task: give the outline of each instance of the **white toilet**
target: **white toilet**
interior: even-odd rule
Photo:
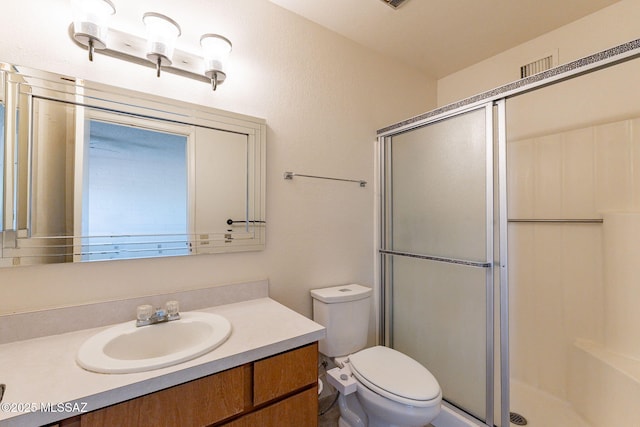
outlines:
[[[326,327],[326,338],[319,342],[319,351],[326,356],[334,358],[338,367],[327,372],[327,379],[341,393],[338,399],[341,414],[339,427],[421,427],[428,424],[439,414],[442,395],[438,382],[429,371],[415,360],[391,348],[380,346],[365,349],[368,330],[371,289],[357,284],[346,285],[312,290],[314,321]]]

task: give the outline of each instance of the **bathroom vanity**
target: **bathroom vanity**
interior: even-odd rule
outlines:
[[[253,362],[196,380],[78,416],[61,421],[58,425],[62,427],[141,426],[147,425],[160,426],[202,426],[215,425],[240,427],[265,426],[313,426],[317,417],[317,343],[306,346]]]
[[[86,329],[9,342],[0,345],[0,365],[8,368],[2,370],[0,382],[6,384],[0,415],[0,426],[48,426],[52,425],[80,427],[113,425],[126,426],[257,426],[314,426],[317,422],[317,341],[324,337],[325,332],[322,326],[268,298],[266,281],[251,284],[252,289],[230,286],[210,289],[218,296],[212,297],[224,304],[195,310],[222,315],[231,322],[233,330],[226,342],[208,353],[180,364],[150,371],[124,374],[103,374],[87,371],[76,364],[76,354],[82,343],[106,327]],[[42,323],[41,319],[30,325],[28,315],[4,316],[0,330],[5,339],[7,329],[19,322],[27,329]],[[210,304],[202,295],[202,290],[192,296],[170,295],[170,299],[183,298],[185,310],[191,311],[189,298]],[[61,312],[59,323],[70,313]],[[137,301],[104,304],[137,304]]]

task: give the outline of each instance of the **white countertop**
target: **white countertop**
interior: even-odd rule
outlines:
[[[210,352],[195,359],[173,366],[146,372],[126,374],[102,374],[86,371],[76,364],[75,358],[80,345],[89,337],[105,327],[84,330],[5,344],[0,345],[0,383],[6,384],[6,390],[0,408],[0,426],[36,426],[79,415],[81,411],[90,411],[202,377],[314,342],[324,337],[325,328],[269,298],[260,298],[242,302],[218,306],[197,311],[216,313],[226,317],[232,325],[232,334],[224,344]],[[39,410],[42,404],[52,408],[49,412]],[[32,413],[31,408],[39,409]]]

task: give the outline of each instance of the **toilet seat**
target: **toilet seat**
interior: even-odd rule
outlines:
[[[419,407],[424,407],[432,405],[436,399],[439,403],[441,392],[438,382],[426,368],[410,357],[391,348],[380,346],[376,346],[362,350],[349,356],[351,370],[356,379],[369,389],[386,398],[402,404]]]

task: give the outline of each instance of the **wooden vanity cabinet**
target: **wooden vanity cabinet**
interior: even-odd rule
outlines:
[[[131,427],[192,427],[218,426],[233,427],[317,427],[317,361],[318,353],[317,342],[312,344],[202,378],[101,409],[58,423],[62,427],[101,427],[108,426]]]
[[[241,413],[251,405],[244,389],[247,376],[250,370],[250,364],[239,367],[124,402],[99,410],[81,416],[81,427],[128,426],[206,426]]]
[[[252,412],[237,419],[223,424],[223,427],[317,427],[317,421],[318,402],[317,387],[303,391],[283,400],[277,402],[256,411]]]
[[[253,371],[253,405],[258,406],[296,391],[313,384],[317,387],[318,373],[318,353],[317,342],[310,345],[254,362]]]

